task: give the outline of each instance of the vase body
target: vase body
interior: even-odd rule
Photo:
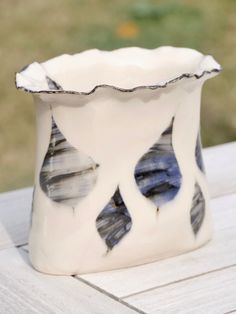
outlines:
[[[212,234],[211,218],[209,208],[209,198],[201,150],[200,133],[199,127],[201,92],[204,81],[221,70],[212,57],[204,57],[198,52],[176,48],[166,47],[157,49],[157,56],[161,61],[160,78],[148,80],[148,73],[155,70],[150,63],[146,69],[140,68],[147,60],[141,54],[155,53],[144,49],[126,48],[111,52],[89,51],[82,54],[93,62],[87,67],[79,61],[80,55],[59,57],[42,64],[35,63],[17,74],[17,87],[33,93],[36,107],[37,125],[37,147],[34,194],[29,242],[30,258],[33,265],[37,270],[47,273],[73,275],[122,268],[146,263],[176,255],[198,248],[209,240]],[[173,74],[167,56],[176,55],[176,50],[179,54]],[[140,54],[137,64],[129,64],[130,55]],[[100,64],[92,54],[102,55]],[[127,58],[127,64],[120,65],[118,61]],[[116,60],[108,59],[113,53],[118,55]],[[102,78],[101,72],[104,67],[108,69]],[[116,75],[115,81],[109,78]]]

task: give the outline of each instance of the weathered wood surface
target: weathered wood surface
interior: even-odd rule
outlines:
[[[169,259],[128,269],[72,277],[44,275],[37,272],[30,266],[27,254],[27,239],[30,217],[32,192],[31,188],[0,194],[0,314],[23,313],[84,313],[88,314],[103,313],[212,313],[236,313],[236,142],[209,148],[204,150],[204,157],[212,200],[211,205],[215,229],[214,239],[205,246],[195,251]]]
[[[20,245],[27,243],[29,223],[30,219],[31,204],[32,200],[32,188],[28,188],[19,190],[0,194],[0,250],[8,247],[12,247]]]
[[[173,282],[206,273],[210,271],[220,269],[236,263],[236,194],[222,197],[219,200],[220,207],[215,199],[211,202],[214,208],[213,215],[215,230],[214,238],[208,244],[197,250],[172,258],[144,265],[126,269],[93,274],[84,275],[80,276],[87,281],[122,298],[132,294],[169,284]],[[236,295],[236,285],[235,287],[235,297]]]
[[[209,185],[211,197],[213,198],[219,196],[236,192],[236,142],[232,142],[230,143],[224,144],[204,149],[204,153],[203,156],[205,163]]]
[[[220,270],[222,271],[209,273],[204,275],[163,287],[160,289],[155,289],[148,292],[136,295],[125,299],[126,301],[147,313],[162,313],[174,314],[178,313],[185,314],[194,314],[205,313],[220,314],[235,311],[236,307],[236,263],[235,266]]]
[[[32,269],[29,263],[25,252],[20,249],[13,248],[0,251],[0,314],[31,313],[49,314],[53,313],[57,314],[62,313],[70,314],[71,313],[86,314],[90,313],[111,314],[111,308],[113,313],[121,314],[119,313],[131,314],[136,312],[121,303],[89,286],[74,277],[58,276],[53,276],[42,274]]]

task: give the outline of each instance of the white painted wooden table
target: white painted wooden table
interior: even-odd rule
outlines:
[[[215,228],[215,237],[208,245],[193,252],[165,260],[128,269],[71,277],[44,275],[34,270],[29,264],[27,250],[27,238],[30,214],[32,192],[31,188],[0,194],[0,314],[48,313],[65,314],[76,313],[80,314],[147,313],[205,313],[236,313],[236,142],[209,148],[204,150],[204,156],[212,199],[211,204]]]

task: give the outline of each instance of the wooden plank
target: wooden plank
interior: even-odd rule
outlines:
[[[211,203],[213,209],[213,217],[215,224],[215,234],[213,240],[205,246],[195,251],[169,259],[131,268],[99,273],[89,274],[80,276],[80,277],[98,287],[119,297],[124,297],[128,295],[167,284],[172,282],[204,273],[213,270],[228,266],[236,263],[236,194],[215,199]]]
[[[10,192],[0,194],[0,250],[6,248],[21,245],[27,242],[30,216],[31,205],[32,197],[32,188],[28,188]]]
[[[132,314],[138,312],[87,285],[75,278],[68,276],[55,276],[42,274],[32,269],[28,262],[27,255],[23,250],[13,248],[0,251],[0,312],[9,314],[22,313],[38,313],[43,314],[60,313],[73,314],[78,313],[83,314],[92,314],[97,313],[106,314],[114,313],[121,314],[119,313]]]
[[[236,191],[236,142],[232,142],[225,144],[216,146],[204,149],[203,157],[205,162],[211,197],[214,198],[223,195],[230,194]]]
[[[27,241],[31,206],[32,192],[32,188],[24,189],[0,194],[0,250],[4,248],[12,247],[16,245],[22,245]],[[204,149],[204,158],[207,170],[211,193],[212,197],[216,197],[218,195],[222,195],[236,191],[236,171],[235,162],[236,142],[226,144]]]
[[[178,313],[185,314],[197,314],[201,313],[214,314],[221,314],[229,312],[236,311],[236,266],[216,272],[209,273],[203,276],[198,277],[180,282],[164,287],[130,297],[125,299],[125,301],[149,314],[162,313],[174,314]]]

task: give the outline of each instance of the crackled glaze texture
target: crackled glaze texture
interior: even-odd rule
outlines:
[[[205,56],[194,50],[185,48],[165,47],[150,50],[136,47],[130,47],[111,51],[89,50],[72,56],[63,55],[39,64],[35,62],[25,68],[16,75],[16,87],[33,94],[36,106],[37,126],[37,143],[34,196],[33,201],[32,221],[29,238],[29,254],[32,265],[39,271],[51,274],[72,275],[103,271],[138,265],[180,254],[197,248],[209,241],[212,235],[211,217],[209,209],[209,200],[201,150],[199,130],[201,90],[204,82],[218,73],[221,69],[218,63],[210,56]]]

